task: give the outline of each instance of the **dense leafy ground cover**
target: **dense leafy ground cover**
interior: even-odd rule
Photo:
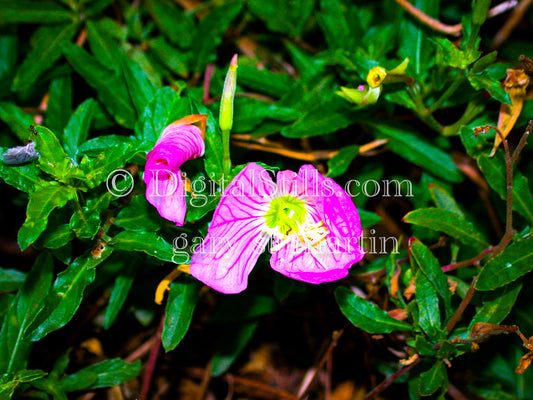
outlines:
[[[533,268],[533,198],[527,177],[533,173],[532,148],[527,142],[533,110],[529,80],[533,73],[532,13],[527,0],[515,2],[416,0],[410,9],[406,1],[288,0],[209,1],[189,0],[61,0],[53,1],[1,0],[0,5],[0,222],[0,399],[238,399],[381,399],[533,399],[532,342],[526,338],[533,333],[530,272]],[[205,235],[225,186],[250,161],[277,172],[310,164],[343,187],[358,208],[366,254],[344,279],[315,285],[290,279],[270,269],[268,251],[260,257],[244,292],[227,296],[212,290],[185,272],[195,249]],[[192,114],[207,115],[204,156],[182,164],[188,206],[183,227],[165,220],[146,199],[145,161],[166,125]],[[232,55],[239,54],[231,136],[226,121],[219,127],[220,98]],[[159,285],[157,304],[154,299],[159,283],[174,270],[168,293]]]

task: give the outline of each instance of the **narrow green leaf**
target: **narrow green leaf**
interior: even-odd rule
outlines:
[[[251,339],[258,325],[258,321],[254,321],[250,322],[244,322],[236,325],[232,324],[225,327],[223,331],[222,336],[213,356],[210,363],[211,367],[211,376],[218,377],[228,371],[231,366],[242,352]]]
[[[68,123],[71,114],[72,106],[72,80],[71,75],[67,75],[54,79],[50,84],[48,105],[46,110],[45,119],[45,125],[53,132],[59,133],[63,132]],[[59,138],[64,142],[64,137]]]
[[[208,64],[216,60],[216,54],[215,50],[222,41],[225,32],[233,21],[241,11],[243,3],[239,0],[221,4],[215,8],[206,16],[202,19],[192,39],[192,43],[194,43],[193,52],[193,71],[198,72],[202,72]]]
[[[26,274],[17,270],[0,268],[0,293],[2,293],[16,290],[22,285],[26,278]]]
[[[443,386],[448,383],[447,371],[443,361],[437,361],[430,369],[420,374],[419,390],[420,395],[425,396],[430,396]]]
[[[460,242],[480,250],[490,245],[480,232],[476,230],[472,224],[464,218],[454,212],[442,209],[434,208],[416,209],[403,217],[404,222],[410,223],[428,228],[433,230],[440,231],[456,239]]]
[[[508,285],[489,292],[483,292],[481,299],[482,306],[477,311],[469,326],[468,331],[471,331],[475,323],[482,322],[482,323],[499,324],[504,320],[511,311],[522,288],[522,283],[519,281],[515,281]]]
[[[351,163],[357,155],[359,151],[359,147],[354,145],[350,145],[340,149],[339,152],[329,159],[327,163],[328,167],[328,171],[327,176],[333,178],[337,177],[345,173],[348,169]]]
[[[164,325],[162,335],[162,342],[163,346],[167,352],[174,349],[181,341],[187,332],[191,322],[194,310],[199,298],[200,283],[193,278],[187,276],[183,276],[171,284],[169,296],[167,302]]]
[[[112,387],[131,380],[137,377],[141,369],[141,365],[140,361],[130,364],[119,358],[107,360],[89,366],[74,374],[68,375],[60,381],[61,388],[66,392],[70,392],[89,388],[96,389],[94,388]]]
[[[43,26],[37,30],[32,38],[33,42],[33,47],[18,70],[12,86],[13,90],[18,92],[26,90],[34,84],[44,71],[48,70],[62,55],[62,47],[65,43],[69,43],[72,39],[77,30],[77,25],[71,24],[66,25],[52,26]]]
[[[320,13],[317,14],[317,21],[325,36],[329,49],[342,49],[351,48],[350,43],[353,39],[347,17],[346,8],[343,2],[335,0],[320,0]]]
[[[53,276],[53,260],[49,252],[44,252],[39,255],[25,281],[12,303],[7,315],[6,320],[10,323],[4,323],[0,332],[0,373],[7,373],[16,371],[25,368],[31,348],[31,343],[25,340],[24,337],[26,331],[43,306],[43,301],[49,291]]]
[[[82,209],[76,211],[72,216],[69,223],[69,227],[75,234],[78,238],[83,239],[87,238],[90,239],[94,238],[100,226],[101,221],[98,212],[92,212],[92,210],[87,207],[83,207]]]
[[[107,248],[97,257],[93,257],[88,250],[84,255],[77,258],[62,272],[58,275],[50,292],[44,300],[44,307],[37,317],[27,337],[33,341],[39,341],[49,333],[61,328],[71,320],[81,303],[85,289],[89,284],[93,282],[95,275],[95,271],[94,267],[102,262],[111,254],[112,250]]]
[[[68,158],[56,135],[46,127],[40,126],[35,127],[36,134],[31,136],[35,142],[35,146],[41,156],[38,163],[39,168],[43,171],[53,176],[64,183],[73,173],[78,174],[77,168],[73,165],[72,161]]]
[[[92,52],[98,61],[99,63],[116,72],[120,71],[121,67],[121,56],[120,58],[121,51],[111,34],[105,28],[105,24],[93,21],[87,21],[87,34],[90,47]]]
[[[148,203],[144,195],[140,195],[134,197],[127,207],[122,210],[114,219],[114,224],[129,231],[148,232],[154,232],[160,229],[163,221],[154,207]]]
[[[417,322],[422,329],[427,335],[430,340],[437,340],[439,332],[441,328],[441,320],[437,292],[432,284],[423,272],[419,270],[416,274],[415,279],[415,287],[416,303],[418,307],[418,317]]]
[[[491,76],[488,71],[483,71],[479,73],[469,73],[467,76],[468,80],[474,89],[479,90],[487,90],[493,98],[502,103],[511,105],[512,103],[509,95],[501,85],[499,81]]]
[[[134,105],[138,115],[142,115],[145,108],[154,96],[156,89],[154,84],[148,78],[146,74],[138,64],[125,57],[122,57],[122,69],[128,88],[129,94]]]
[[[183,78],[188,77],[189,73],[188,66],[189,54],[180,51],[171,46],[161,35],[160,37],[147,41],[150,53],[154,55],[166,68]]]
[[[174,262],[174,250],[173,246],[155,233],[153,232],[143,232],[123,231],[118,234],[111,240],[110,245],[118,250],[129,251],[140,251],[161,260],[165,261]]]
[[[104,328],[109,329],[115,320],[123,306],[124,302],[125,302],[134,281],[134,279],[139,268],[139,264],[135,262],[133,264],[126,266],[116,279],[112,290],[108,305],[105,312],[104,323]]]
[[[293,82],[289,76],[278,73],[271,72],[265,69],[260,70],[251,66],[245,65],[239,65],[238,70],[238,78],[239,84],[269,95],[279,98],[288,93],[293,85]]]
[[[30,127],[34,122],[32,116],[24,112],[20,108],[13,104],[8,102],[0,102],[0,119],[7,124],[10,128],[17,136],[22,142],[30,138]]]
[[[16,71],[18,56],[18,46],[19,38],[14,32],[11,34],[4,34],[0,35],[0,97],[3,98],[9,95],[12,81]]]
[[[91,97],[79,105],[70,119],[65,129],[63,136],[63,142],[67,155],[73,160],[77,160],[79,148],[87,139],[96,103]]]
[[[127,85],[121,72],[116,72],[104,66],[93,57],[90,56],[86,51],[75,45],[70,43],[63,44],[63,53],[71,65],[87,82],[92,87],[96,90],[101,101],[119,124],[127,128],[133,128],[137,118],[136,113],[128,93]]]
[[[412,133],[412,128],[400,126],[378,125],[366,122],[377,138],[385,138],[389,139],[388,145],[390,150],[409,161],[450,182],[459,182],[463,179],[458,169],[453,162],[452,157],[438,148],[423,140],[416,135]]]
[[[26,212],[27,216],[25,221],[18,233],[18,242],[21,249],[25,249],[36,240],[45,229],[48,222],[48,217],[53,210],[64,206],[68,201],[76,198],[76,190],[70,187],[51,184],[37,189],[31,194]]]
[[[41,237],[40,240],[43,239],[43,246],[50,249],[56,249],[60,248],[64,246],[68,243],[74,238],[74,234],[69,224],[62,224],[57,227],[52,231],[48,235],[48,228],[45,232]]]
[[[38,1],[40,2],[23,0],[4,0],[2,3],[2,11],[0,14],[0,23],[33,23],[52,24],[60,22],[66,22],[72,19],[72,16],[70,12],[56,3],[49,1]]]
[[[351,323],[369,333],[389,333],[396,330],[412,330],[412,326],[405,322],[397,320],[391,317],[384,311],[374,304],[366,300],[344,287],[338,287],[335,291],[335,296],[338,304],[342,312]]]
[[[476,289],[484,291],[489,290],[493,290],[514,281],[525,274],[529,272],[533,269],[533,235],[524,239],[516,241],[507,247],[504,251],[488,261],[479,275],[476,284]]]
[[[432,183],[428,185],[431,196],[436,206],[439,208],[453,212],[459,215],[464,217],[463,213],[459,206],[451,194],[442,187],[436,184]]]
[[[257,0],[249,0],[248,3],[249,10],[266,23],[268,28],[272,31],[276,32],[285,33],[291,36],[296,36],[302,33],[304,26],[311,15],[314,8],[315,0],[294,0],[288,3],[282,0],[271,0],[267,1]]]
[[[374,225],[380,222],[381,221],[381,217],[380,217],[376,214],[359,208],[358,212],[362,227],[369,227]]]
[[[433,254],[430,249],[419,240],[413,237],[409,242],[409,247],[411,254],[422,272],[431,284],[436,293],[443,299],[447,313],[451,311],[451,292],[449,288],[447,276],[443,271],[437,259]]]
[[[0,399],[5,400],[11,399],[14,394],[16,389],[20,384],[34,382],[42,377],[47,375],[46,371],[38,370],[28,370],[24,369],[11,374],[6,374],[0,375]]]
[[[157,26],[166,37],[174,44],[181,48],[187,48],[190,46],[192,37],[191,33],[194,32],[194,28],[195,28],[193,20],[178,8],[176,3],[166,0],[146,0],[145,6]]]

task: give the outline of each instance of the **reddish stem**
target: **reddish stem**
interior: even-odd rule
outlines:
[[[161,339],[165,318],[165,313],[163,313],[160,323],[154,337],[151,351],[150,352],[149,358],[146,364],[145,371],[142,384],[141,392],[139,396],[139,400],[146,400],[149,392],[153,375],[157,361],[160,350],[161,344]]]

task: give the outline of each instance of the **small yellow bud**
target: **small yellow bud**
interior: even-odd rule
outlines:
[[[230,131],[232,127],[233,119],[233,104],[234,96],[236,88],[237,74],[237,53],[232,58],[228,72],[225,79],[222,96],[220,109],[219,124],[222,131]]]
[[[371,88],[375,88],[381,86],[383,82],[387,75],[387,70],[382,67],[379,66],[372,68],[369,72],[366,79],[368,84]]]

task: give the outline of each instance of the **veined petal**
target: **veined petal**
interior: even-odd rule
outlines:
[[[162,217],[170,221],[175,222],[178,226],[182,226],[184,222],[186,210],[186,199],[184,191],[184,185],[181,176],[181,172],[178,168],[175,172],[163,169],[154,169],[150,170],[146,170],[144,178],[146,183],[146,198],[148,202],[154,206]],[[146,177],[149,173],[152,177]]]
[[[275,190],[275,185],[265,169],[251,162],[233,179],[224,192],[215,212],[205,240],[195,251],[191,260],[190,271],[193,276],[218,291],[229,294],[242,292],[247,286],[248,277],[269,239],[269,235],[266,233],[264,216]]]

